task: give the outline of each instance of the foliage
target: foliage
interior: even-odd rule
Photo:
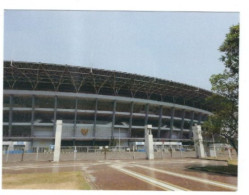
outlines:
[[[115,137],[112,137],[109,143],[109,146],[116,146],[117,144],[117,140],[115,139],[113,138]]]
[[[204,128],[207,129],[210,134],[214,134],[219,135],[224,138],[234,147],[237,153],[238,145],[238,112],[239,82],[238,84],[239,78],[239,25],[230,27],[230,31],[226,36],[226,38],[221,46],[220,46],[219,50],[225,54],[219,59],[225,64],[225,69],[223,73],[214,75],[211,76],[210,81],[212,85],[212,91],[216,94],[214,94],[206,100],[210,103],[214,109],[213,113],[204,124]]]

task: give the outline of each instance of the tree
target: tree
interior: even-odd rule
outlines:
[[[219,51],[224,53],[220,59],[225,65],[225,70],[220,74],[215,74],[210,77],[210,81],[212,85],[212,90],[214,93],[211,97],[207,98],[207,102],[214,108],[213,115],[209,116],[208,120],[203,125],[206,130],[211,134],[216,134],[226,139],[234,148],[238,153],[238,112],[239,82],[238,84],[239,78],[239,23],[238,25],[230,27],[230,31],[227,35],[222,45],[220,46]]]

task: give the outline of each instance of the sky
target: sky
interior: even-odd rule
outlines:
[[[222,54],[218,49],[224,40],[231,26],[239,23],[239,13],[233,12],[166,12],[153,11],[151,12],[119,11],[36,11],[4,10],[4,60],[39,62],[81,66],[126,72],[155,77],[174,81],[191,85],[209,90],[211,90],[211,85],[209,79],[212,74],[220,73],[224,70],[224,66],[219,59]]]

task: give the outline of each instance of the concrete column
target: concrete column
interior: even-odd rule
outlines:
[[[198,125],[200,125],[201,124],[202,114],[203,113],[199,113],[198,120]]]
[[[62,120],[57,120],[56,123],[56,129],[55,140],[54,155],[53,161],[55,162],[59,162],[60,161],[60,157],[61,143],[62,127],[63,125]]]
[[[148,161],[149,160],[154,159],[154,155],[153,140],[153,135],[151,131],[152,127],[152,125],[146,125],[145,128],[145,148]]]
[[[75,102],[75,106],[74,119],[74,137],[76,137],[76,132],[77,126],[76,121],[77,123],[77,115],[78,103],[78,99],[76,96]]]
[[[31,138],[33,136],[34,126],[34,116],[35,102],[35,97],[36,96],[32,95],[32,106],[31,121]]]
[[[172,137],[172,133],[173,129],[174,119],[175,108],[173,106],[171,109],[171,114],[170,127],[170,140]]]
[[[203,140],[201,132],[201,127],[200,125],[196,125],[192,127],[193,131],[193,135],[195,147],[196,153],[196,157],[199,158],[205,158],[205,153],[203,144]]]
[[[57,102],[58,98],[56,95],[54,98],[54,121],[53,134],[55,136],[56,127],[57,113]]]
[[[12,132],[12,128],[13,114],[13,95],[10,95],[9,99],[10,97],[9,102],[10,100],[9,114],[9,125],[8,136],[11,137]]]
[[[184,124],[185,114],[185,110],[183,110],[182,113],[181,127],[181,132],[180,137],[182,140],[183,134]]]
[[[160,106],[159,116],[158,129],[157,138],[160,138],[161,129],[162,123],[162,118],[163,108],[164,107]]]
[[[134,102],[131,102],[130,112],[129,125],[129,135],[131,138],[132,121],[133,116]]]
[[[114,134],[114,130],[115,120],[116,106],[116,100],[114,100],[113,104],[113,108],[112,121],[111,134],[111,138],[113,138]]]
[[[194,111],[192,111],[191,119],[190,124],[189,139],[191,136],[192,131],[193,133],[193,127],[192,129],[193,125],[194,115]]]
[[[146,104],[145,111],[145,127],[148,123],[148,116],[149,108],[149,104]]]
[[[95,107],[94,118],[93,131],[93,136],[92,134],[93,138],[95,138],[96,132],[96,125],[97,115],[98,103],[98,99],[96,99],[95,102]]]

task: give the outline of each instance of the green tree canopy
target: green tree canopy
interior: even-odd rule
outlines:
[[[204,124],[204,128],[208,130],[209,133],[219,135],[224,138],[234,147],[237,152],[238,148],[238,112],[239,82],[239,25],[230,27],[230,31],[227,35],[223,43],[219,49],[223,54],[220,59],[225,65],[225,70],[220,74],[216,74],[211,76],[210,81],[212,85],[212,90],[215,94],[206,100],[215,108],[213,113]]]

